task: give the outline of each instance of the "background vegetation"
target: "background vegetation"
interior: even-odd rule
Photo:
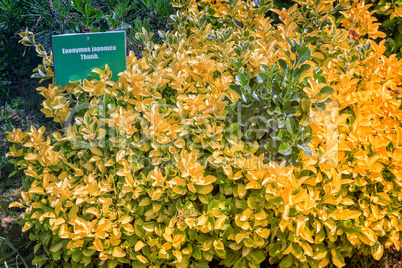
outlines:
[[[21,213],[19,209],[8,209],[8,205],[19,198],[18,194],[22,188],[21,177],[17,175],[12,177],[13,166],[8,163],[5,156],[9,146],[5,132],[17,128],[27,131],[31,125],[37,127],[45,125],[49,131],[58,127],[40,112],[42,97],[36,92],[37,82],[30,78],[32,71],[40,61],[34,50],[18,44],[19,38],[18,34],[26,29],[34,32],[38,42],[42,43],[47,49],[51,48],[50,38],[52,34],[80,32],[86,29],[93,31],[127,30],[128,49],[134,51],[137,57],[142,57],[143,44],[135,38],[135,33],[141,32],[143,27],[149,32],[154,32],[152,42],[160,43],[158,30],[166,31],[170,29],[170,15],[175,14],[175,9],[169,5],[169,0],[116,0],[92,1],[75,0],[71,1],[59,0],[50,1],[44,0],[0,0],[0,267],[30,267],[34,257],[33,250],[34,244],[28,239],[29,233],[20,234],[21,226],[18,218]],[[402,43],[401,2],[395,1],[388,2],[382,1],[373,1],[370,9],[381,24],[380,30],[386,33],[386,55],[395,54],[400,60],[402,53]],[[365,256],[354,256],[347,260],[349,267],[402,267],[400,252],[391,249],[380,262]],[[294,1],[274,1],[275,7],[279,10],[283,7],[288,8],[293,5]],[[268,10],[267,16],[271,16],[274,21],[281,22],[277,14]],[[362,32],[354,32],[350,34],[356,36],[366,34]],[[211,266],[217,265],[211,262]]]

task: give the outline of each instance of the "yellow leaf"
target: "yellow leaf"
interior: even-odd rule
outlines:
[[[215,224],[214,229],[219,230],[223,228],[225,221],[227,217],[227,216],[223,214],[224,215],[222,215],[216,220]]]
[[[18,208],[22,208],[24,206],[19,202],[15,202],[17,201],[10,203],[9,208],[18,207]]]
[[[23,228],[22,229],[23,233],[24,232],[28,230],[33,226],[33,223],[31,222],[26,222]]]
[[[101,251],[103,251],[104,250],[102,242],[101,243],[100,239],[96,238],[93,243],[94,246],[96,250]]]
[[[146,246],[146,244],[139,240],[135,245],[135,251],[139,251],[140,250],[145,246]]]
[[[145,264],[149,262],[148,259],[141,255],[137,255],[136,257],[137,257],[139,261]]]
[[[119,247],[115,247],[112,254],[113,256],[118,258],[123,257],[127,256],[126,255],[126,253]]]
[[[210,193],[213,189],[213,186],[211,185],[207,185],[203,187],[197,192],[200,194],[206,194]]]
[[[180,139],[176,140],[174,144],[175,144],[176,147],[180,148],[184,148],[185,144],[185,141],[183,139]]]
[[[99,211],[98,209],[94,207],[92,207],[88,208],[85,212],[85,214],[89,214],[87,213],[95,215],[97,218],[100,214],[99,215]]]
[[[192,183],[188,183],[187,186],[190,192],[195,193],[196,193],[196,190],[193,183],[191,182]]]
[[[90,150],[93,154],[100,156],[103,156],[103,153],[100,149],[91,147]]]
[[[45,195],[43,188],[39,187],[33,187],[27,192],[35,194]]]
[[[179,251],[173,250],[172,252],[173,254],[176,258],[178,263],[181,263],[182,261],[182,253]]]
[[[159,200],[159,198],[160,198],[162,194],[162,190],[159,188],[154,191],[153,192],[151,196],[152,200]]]
[[[152,203],[150,202],[152,202],[150,198],[146,197],[144,198],[140,201],[139,206],[146,206],[150,204]]]
[[[206,224],[208,220],[208,217],[204,215],[201,215],[197,220],[197,225],[201,226]]]
[[[235,238],[236,243],[238,244],[244,239],[249,237],[249,235],[245,233],[238,233]]]
[[[30,176],[36,178],[38,177],[37,173],[33,170],[29,169],[28,170],[24,170],[24,173],[28,176]]]
[[[323,257],[325,258],[321,260],[318,266],[318,268],[322,268],[327,267],[327,264],[328,266],[330,260],[329,259],[328,255],[325,257]]]
[[[315,58],[322,60],[326,59],[325,58],[323,54],[319,52],[314,52],[312,56]]]
[[[379,260],[380,260],[383,254],[384,250],[383,245],[379,243],[378,244],[377,248],[373,255],[374,259]]]
[[[334,264],[336,265],[334,266],[341,267],[345,266],[345,264],[344,259],[340,253],[339,247],[338,249],[334,250],[334,249],[331,251],[332,255],[332,259]]]
[[[325,258],[327,256],[328,252],[326,251],[322,252],[319,252],[314,255],[313,259],[317,260],[321,260]]]
[[[224,246],[222,242],[220,241],[214,240],[213,244],[215,249],[218,250],[224,250]]]
[[[120,150],[116,155],[116,162],[118,162],[123,159],[123,158],[126,154],[126,151],[124,150]]]
[[[125,215],[120,218],[120,222],[121,224],[125,224],[129,223],[132,219],[132,217]]]
[[[236,172],[236,173],[233,178],[233,180],[237,180],[243,177],[243,175],[241,171],[240,171]]]
[[[246,195],[246,191],[247,192],[244,184],[240,184],[238,185],[237,186],[237,191],[240,198],[242,198]]]
[[[32,153],[27,154],[24,158],[24,159],[29,161],[36,160],[38,156],[39,155]]]
[[[297,243],[302,247],[306,254],[307,255],[311,257],[313,256],[313,251],[311,247],[307,242],[302,241]]]

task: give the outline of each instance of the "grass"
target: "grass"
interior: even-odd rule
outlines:
[[[0,130],[0,268],[7,267],[33,267],[31,263],[35,255],[33,252],[34,243],[29,240],[29,232],[21,233],[22,226],[20,217],[23,211],[17,208],[9,209],[8,207],[11,202],[18,201],[22,188],[21,181],[21,175],[9,176],[14,170],[14,166],[8,162],[6,155],[10,144],[7,140],[7,132],[17,128],[26,131],[33,125],[37,127],[44,125],[48,129],[56,129],[57,125],[43,115],[40,110],[43,99],[35,89],[38,85],[37,81],[26,77],[5,82],[0,89]],[[5,83],[7,87],[3,87]]]
[[[18,200],[20,192],[22,188],[18,186],[20,179],[15,179],[15,184],[6,188],[3,183],[0,192],[0,268],[7,267],[32,267],[31,262],[35,256],[33,253],[33,248],[34,244],[29,239],[29,232],[23,233],[21,231],[22,226],[21,225],[20,217],[23,211],[16,209],[9,209],[8,206],[11,202]]]

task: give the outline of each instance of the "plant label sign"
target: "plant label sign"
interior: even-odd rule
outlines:
[[[126,33],[123,31],[114,31],[112,32],[70,34],[56,35],[52,36],[53,56],[54,58],[55,80],[56,85],[64,85],[74,81],[86,79],[91,80],[99,77],[96,73],[90,72],[96,68],[103,69],[107,63],[112,72],[112,76],[111,80],[118,81],[118,74],[126,70]]]

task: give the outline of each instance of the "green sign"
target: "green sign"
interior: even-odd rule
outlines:
[[[124,31],[116,31],[114,32],[72,34],[56,35],[52,36],[52,41],[54,62],[56,85],[63,85],[68,84],[72,81],[86,79],[90,80],[98,77],[97,73],[90,73],[95,68],[103,69],[107,63],[112,72],[112,76],[111,80],[118,81],[118,73],[122,72],[126,70],[126,37]]]

